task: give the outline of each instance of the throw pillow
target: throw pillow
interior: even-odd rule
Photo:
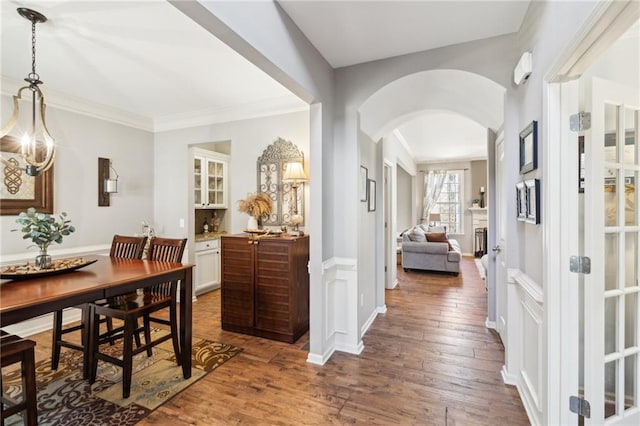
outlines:
[[[445,242],[449,245],[449,250],[453,250],[453,248],[449,242],[447,238],[445,233],[440,233],[430,232],[425,234],[426,240],[429,242]]]
[[[409,233],[409,237],[412,241],[417,242],[426,242],[427,240],[424,232],[418,227],[414,227]]]

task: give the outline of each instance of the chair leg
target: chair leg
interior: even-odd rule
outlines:
[[[141,346],[141,342],[139,334],[139,332],[137,331],[134,332],[134,337],[136,344],[136,348],[138,348]],[[134,321],[134,329],[138,331],[138,322],[137,318]],[[150,341],[146,340],[146,344],[147,343]],[[145,337],[146,339],[146,334]]]
[[[148,344],[151,342],[150,329],[151,329],[150,324],[149,315],[147,314],[148,315],[144,315],[143,321],[144,329],[145,343]],[[152,347],[149,347],[146,352],[148,357],[152,357]]]
[[[124,332],[123,361],[122,384],[122,389],[123,399],[128,398],[130,394],[133,358],[132,354],[133,350],[133,336],[135,329],[135,322],[130,318],[125,319]]]
[[[111,317],[107,317],[106,320],[107,325],[107,329],[109,333],[112,332],[113,328],[113,320]],[[109,342],[110,346],[112,346],[116,343],[114,341],[110,340]]]
[[[26,404],[26,424],[29,426],[37,426],[37,396],[35,374],[36,376],[35,367],[35,361],[34,350],[25,352],[22,364],[22,369],[23,391]]]
[[[63,311],[59,310],[54,312],[53,330],[52,337],[52,344],[51,367],[52,370],[58,370],[61,348],[59,342],[62,337],[62,329]]]
[[[99,342],[98,342],[100,333],[99,332],[99,316],[95,313],[95,309],[91,306],[89,315],[91,316],[90,327],[91,325],[91,332],[89,333],[90,339],[90,344],[88,352],[89,354],[89,359],[87,363],[90,367],[89,374],[89,380],[90,384],[95,383],[97,371],[97,367],[98,359],[95,354],[99,351]]]
[[[177,315],[175,305],[170,307],[170,325],[171,329],[173,346],[176,359],[178,365],[181,365],[181,352],[179,340],[179,333],[178,328]]]

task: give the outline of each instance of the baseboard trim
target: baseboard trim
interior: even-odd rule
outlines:
[[[371,325],[374,321],[378,313],[377,307],[371,314],[370,316],[361,328],[361,336],[363,336],[367,331],[370,327]]]
[[[309,352],[307,359],[307,362],[311,364],[319,365],[323,365],[328,361],[335,351],[335,347],[331,347],[323,354],[322,355],[316,354]]]
[[[335,348],[335,350],[343,352],[345,352],[357,355],[361,354],[364,348],[364,345],[361,340],[357,345],[352,345],[336,343]]]
[[[386,314],[387,310],[386,304],[381,306],[380,306],[376,308],[378,313],[381,314]]]
[[[398,282],[397,278],[396,278],[393,283],[389,287],[385,287],[386,289],[390,289],[390,290],[395,288],[398,284]]]
[[[495,330],[497,329],[497,325],[495,321],[490,321],[487,317],[485,321],[485,326],[486,328]]]
[[[501,375],[504,383],[511,386],[515,386],[518,387],[518,382],[516,377],[508,373],[506,366],[504,364],[501,370]]]

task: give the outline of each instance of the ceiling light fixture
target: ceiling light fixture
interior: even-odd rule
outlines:
[[[13,98],[14,108],[13,114],[6,125],[0,129],[0,137],[7,135],[18,122],[19,114],[19,103],[22,99],[22,91],[30,90],[32,97],[30,123],[26,124],[29,128],[20,139],[21,143],[20,153],[25,163],[24,170],[28,176],[36,176],[49,169],[53,164],[55,153],[54,139],[49,133],[45,120],[45,111],[46,107],[43,94],[38,86],[43,83],[36,71],[36,24],[48,21],[45,15],[27,8],[18,8],[16,12],[32,23],[32,38],[31,42],[32,52],[32,70],[24,80],[30,85],[21,87]],[[6,166],[19,169],[15,164],[0,157]],[[40,136],[43,140],[38,140]]]

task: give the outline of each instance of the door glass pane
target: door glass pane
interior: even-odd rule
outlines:
[[[605,161],[610,162],[618,162],[618,148],[617,150],[618,143],[617,139],[618,127],[618,106],[610,104],[605,104],[605,135],[604,139],[605,149]]]
[[[618,361],[613,361],[605,364],[605,405],[604,409],[605,413],[605,418],[611,417],[611,416],[616,414],[616,406],[615,402],[616,398],[616,392],[617,373]]]
[[[605,168],[604,173],[604,206],[605,226],[618,226],[618,184],[618,174],[615,169]]]
[[[639,183],[640,173],[627,170],[624,171],[625,178],[625,204],[625,224],[628,226],[638,225],[637,218],[637,201],[639,199],[638,181]]]
[[[624,155],[623,162],[627,164],[634,164],[636,160],[636,156],[635,156],[637,147],[636,142],[636,133],[637,125],[636,121],[637,117],[637,110],[627,109],[625,111],[625,138]]]
[[[631,408],[634,404],[638,407],[638,402],[636,392],[636,383],[640,374],[638,370],[638,354],[632,355],[625,358],[625,409]]]
[[[618,288],[618,234],[614,233],[605,234],[605,251],[604,255],[605,275],[605,290],[612,290]]]
[[[640,307],[638,304],[638,293],[633,293],[625,295],[625,348],[633,347],[638,345],[637,338],[637,330],[638,318]]]
[[[640,233],[636,232],[627,232],[625,236],[625,287],[634,287],[640,285],[638,274],[638,264],[640,260],[639,241],[640,243]]]
[[[605,299],[605,355],[615,352],[617,347],[617,315],[618,311],[617,306],[618,297],[613,297]]]

